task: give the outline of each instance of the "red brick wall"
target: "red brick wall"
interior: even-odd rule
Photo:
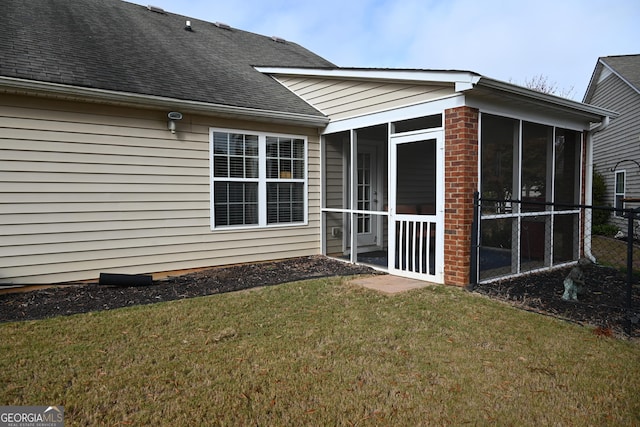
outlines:
[[[446,284],[464,286],[469,284],[470,274],[470,254],[471,232],[473,213],[473,195],[478,187],[478,110],[466,106],[445,110],[445,215],[444,246],[444,280]]]

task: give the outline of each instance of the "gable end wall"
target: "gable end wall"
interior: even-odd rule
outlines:
[[[340,120],[364,115],[451,96],[455,94],[453,86],[418,84],[411,84],[391,82],[376,82],[364,80],[345,80],[282,76],[277,79],[290,90],[320,111],[330,117],[332,121]]]

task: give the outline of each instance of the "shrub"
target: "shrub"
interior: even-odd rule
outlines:
[[[606,184],[603,175],[594,171],[592,185],[592,205],[598,207],[605,207],[606,199]],[[609,210],[593,209],[592,221],[593,230],[594,234],[602,234],[600,233],[596,233],[596,227],[606,225],[609,220],[611,213]]]
[[[591,232],[596,235],[601,235],[611,237],[615,236],[618,231],[619,231],[618,227],[615,226],[611,224],[601,224],[597,225],[594,225]],[[594,220],[594,224],[595,224],[595,218]]]

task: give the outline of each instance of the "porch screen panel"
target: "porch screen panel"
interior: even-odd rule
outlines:
[[[580,152],[581,144],[579,132],[563,129],[557,129],[556,132],[554,148],[555,153],[554,178],[554,203],[560,203],[575,204],[579,202],[579,188]]]
[[[419,142],[400,144],[397,148],[396,213],[403,214],[434,215],[436,198],[436,140],[428,140]]]
[[[580,201],[582,132],[535,123],[490,115],[481,114],[481,176],[480,188],[482,203],[479,236],[480,240],[478,273],[480,280],[512,275],[563,264],[576,260],[580,255],[580,233],[581,215],[576,206]]]
[[[514,262],[515,255],[512,246],[514,240],[513,238],[517,223],[514,218],[501,218],[497,219],[488,219],[482,220],[480,239],[479,258],[479,267],[480,279],[483,279],[508,275],[517,271],[517,267]]]
[[[548,190],[551,184],[550,175],[551,170],[550,164],[551,141],[553,129],[552,127],[523,121],[522,130],[521,199],[524,202],[528,201],[539,202],[551,202]],[[544,205],[523,203],[522,208],[525,211],[543,211],[546,209]]]
[[[350,139],[348,131],[325,136],[324,153],[324,207],[334,209],[344,209],[348,208],[347,202],[349,199],[350,193],[346,175],[351,161],[350,156]]]
[[[514,182],[517,182],[517,176],[514,178],[514,160],[517,153],[519,137],[519,122],[513,119],[484,114],[481,123],[482,130],[481,137],[481,195],[482,199],[506,200],[512,199],[514,192]],[[482,201],[483,213],[509,213],[512,209],[512,205],[506,202]]]
[[[567,214],[565,215],[555,215],[553,227],[553,258],[554,264],[571,261],[579,258],[579,214]]]

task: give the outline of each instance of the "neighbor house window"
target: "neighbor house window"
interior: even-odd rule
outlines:
[[[625,171],[620,171],[615,173],[615,209],[624,209],[624,203],[623,199],[625,198]],[[619,217],[623,216],[623,212],[619,211],[615,211],[615,216]]]
[[[211,141],[211,178],[212,228],[269,226],[270,225],[305,223],[306,200],[306,139],[302,137],[271,135],[253,132],[212,129],[210,137]]]

